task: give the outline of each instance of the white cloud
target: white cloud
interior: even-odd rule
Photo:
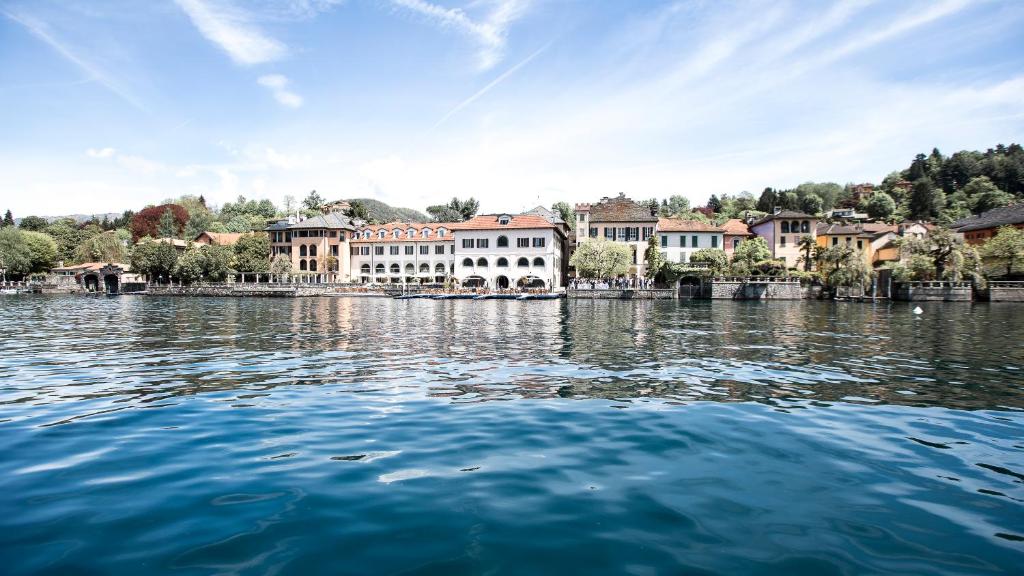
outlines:
[[[421,15],[445,29],[452,29],[473,39],[478,45],[477,59],[479,69],[484,70],[490,69],[502,59],[506,45],[508,30],[511,25],[525,14],[529,3],[525,0],[495,0],[492,8],[486,18],[479,20],[472,19],[465,11],[455,8],[451,9],[422,0],[391,0],[392,4],[398,7]]]
[[[302,97],[289,89],[290,82],[287,77],[279,74],[263,75],[258,80],[259,84],[269,89],[276,100],[283,105],[290,108],[297,108],[302,106],[304,101]]]
[[[208,0],[176,0],[177,4],[182,8],[202,35],[219,46],[237,63],[244,65],[254,65],[278,60],[287,55],[288,49],[285,44],[264,34],[255,23],[252,14],[223,1],[216,2]]]
[[[90,148],[86,150],[86,155],[92,158],[109,158],[113,157],[116,152],[114,148],[109,147],[105,147],[100,149]]]

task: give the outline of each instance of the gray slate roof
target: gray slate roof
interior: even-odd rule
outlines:
[[[751,226],[755,226],[775,219],[816,219],[818,217],[801,212],[792,210],[783,210],[775,214],[769,214],[752,223]]]
[[[951,228],[959,232],[973,231],[999,227],[1009,225],[1018,225],[1024,223],[1024,203],[1013,205],[995,209],[957,221],[950,225]]]
[[[313,229],[338,229],[355,230],[356,226],[350,218],[336,212],[325,215],[319,215],[290,225],[287,220],[283,220],[271,225],[265,229],[269,231]]]

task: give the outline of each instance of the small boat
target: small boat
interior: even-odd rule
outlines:
[[[432,295],[424,294],[404,294],[393,297],[395,299],[417,299],[428,298]]]
[[[553,300],[562,298],[562,294],[550,293],[540,293],[536,294],[525,294],[516,298],[519,300]]]

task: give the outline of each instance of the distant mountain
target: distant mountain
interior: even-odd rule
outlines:
[[[41,216],[50,223],[60,220],[67,219],[72,219],[79,224],[90,221],[94,216],[101,221],[106,217],[110,220],[120,217],[123,213],[99,213],[95,214],[76,214],[57,216]],[[15,218],[15,223],[20,225],[22,218]]]
[[[400,222],[406,222],[421,223],[428,222],[432,219],[425,214],[414,209],[399,207],[392,207],[387,204],[377,200],[366,198],[356,198],[345,200],[350,203],[357,201],[364,205],[368,211],[369,220],[384,223],[399,221]]]

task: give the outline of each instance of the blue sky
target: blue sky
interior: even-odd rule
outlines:
[[[300,198],[314,188],[327,198],[370,196],[397,205],[421,208],[457,195],[480,198],[484,211],[511,211],[560,200],[585,202],[622,191],[637,199],[682,194],[702,204],[709,195],[796,185],[805,181],[876,181],[936,145],[946,153],[1024,140],[1024,1],[852,1],[848,2],[493,0],[454,2],[435,0],[110,0],[0,0],[0,207],[17,215],[120,211],[186,193],[201,194],[217,205],[240,195],[279,201],[286,193]]]

